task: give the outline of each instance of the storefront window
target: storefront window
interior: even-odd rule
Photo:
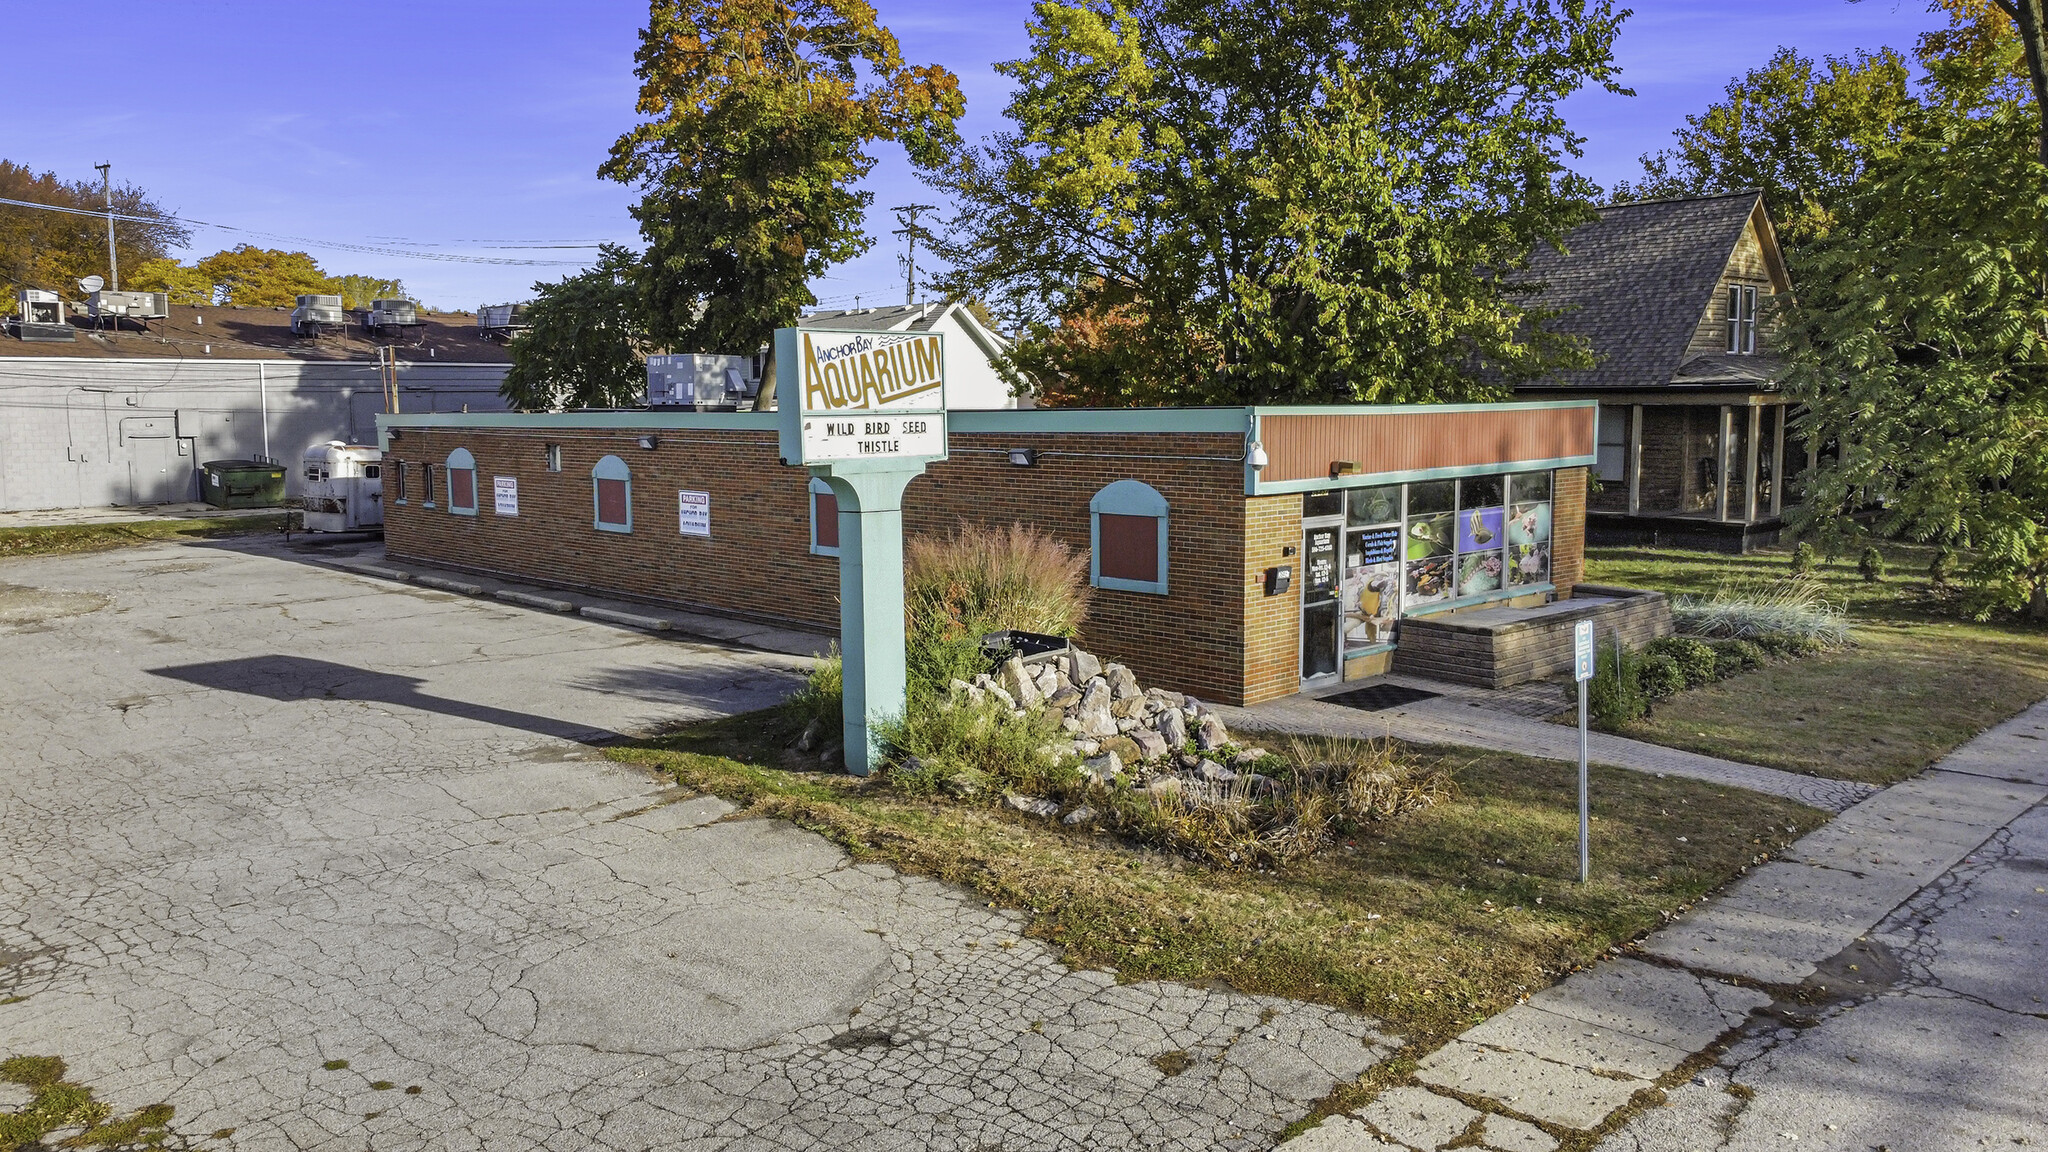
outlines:
[[[1478,596],[1501,589],[1503,581],[1503,532],[1505,487],[1501,477],[1478,477],[1459,481],[1459,504],[1456,517],[1456,596],[1460,598]]]
[[[1549,579],[1552,526],[1551,475],[1548,471],[1518,474],[1509,478],[1508,493],[1510,500],[1507,524],[1507,575],[1510,585],[1541,584]]]
[[[1402,587],[1402,546],[1403,490],[1399,485],[1355,490],[1348,493],[1343,604],[1343,641],[1347,656],[1392,641],[1400,611]]]
[[[1453,595],[1456,534],[1456,481],[1438,481],[1408,486],[1407,528],[1404,547],[1406,563],[1404,604],[1410,608],[1448,599]]]

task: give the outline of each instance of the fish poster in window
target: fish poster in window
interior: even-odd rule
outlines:
[[[1423,559],[1410,559],[1406,565],[1405,604],[1411,606],[1448,599],[1451,595],[1454,557],[1445,555]]]
[[[1402,588],[1401,563],[1397,561],[1359,565],[1347,571],[1343,589],[1344,643],[1347,652],[1392,642],[1400,610]]]
[[[1461,553],[1473,553],[1490,550],[1498,551],[1502,546],[1503,507],[1497,505],[1460,510],[1457,515],[1457,551]]]
[[[1468,554],[1461,557],[1458,568],[1457,594],[1460,598],[1475,596],[1502,588],[1503,572],[1502,552],[1495,550]]]
[[[1508,548],[1508,578],[1510,583],[1517,585],[1539,584],[1548,581],[1551,543],[1546,542],[1529,544],[1511,543]]]
[[[1510,545],[1532,545],[1547,544],[1551,537],[1551,504],[1547,502],[1529,502],[1514,505],[1507,523],[1507,537]]]
[[[1448,513],[1411,518],[1407,530],[1406,557],[1412,561],[1449,555],[1455,547],[1455,515]]]

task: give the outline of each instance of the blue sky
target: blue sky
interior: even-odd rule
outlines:
[[[276,235],[510,260],[579,260],[587,251],[509,246],[635,240],[630,189],[596,178],[595,169],[634,116],[633,50],[646,9],[641,3],[434,0],[418,5],[310,5],[239,1],[136,4],[88,18],[68,5],[8,4],[10,110],[0,131],[0,157],[72,178],[92,178],[103,160],[181,215]],[[1939,21],[1921,0],[1639,0],[1616,46],[1633,99],[1588,92],[1567,104],[1570,121],[1588,141],[1579,169],[1603,185],[1638,174],[1637,156],[1667,145],[1672,130],[1718,95],[1727,78],[1763,62],[1783,43],[1817,56],[1910,42]],[[964,130],[976,138],[999,126],[1008,91],[992,64],[1022,54],[1029,4],[1020,0],[877,0],[910,61],[941,63],[959,75],[969,103]],[[331,271],[396,276],[428,304],[453,309],[525,297],[533,280],[560,277],[573,267],[457,263],[361,253],[199,228],[190,256],[248,241],[309,250]],[[872,175],[874,248],[813,287],[829,306],[899,301],[903,290],[887,206],[936,198],[890,149]]]

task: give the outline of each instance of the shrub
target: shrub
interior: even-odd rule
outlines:
[[[1685,674],[1675,659],[1669,655],[1644,655],[1638,668],[1636,677],[1639,691],[1647,700],[1654,701],[1665,699],[1683,690],[1687,684]]]
[[[1884,581],[1886,571],[1886,562],[1881,552],[1874,546],[1868,546],[1860,553],[1858,561],[1858,573],[1865,582],[1875,583]]]
[[[1943,544],[1935,549],[1929,566],[1928,573],[1931,584],[1937,587],[1944,587],[1948,585],[1955,574],[1958,563],[1957,551],[1949,545]]]
[[[945,792],[964,796],[1011,791],[1058,797],[1078,786],[1079,774],[1073,770],[1070,745],[1062,739],[1057,717],[1042,711],[1018,716],[998,701],[955,699],[909,709],[902,717],[885,720],[876,729],[886,755],[885,781],[898,790],[915,796]]]
[[[1618,731],[1647,712],[1647,703],[1638,685],[1637,670],[1641,656],[1624,650],[1620,654],[1620,668],[1617,672],[1614,648],[1609,648],[1608,652],[1596,658],[1595,676],[1588,682],[1588,709],[1590,722],[1604,731]]]
[[[817,722],[836,735],[843,716],[843,662],[835,643],[829,653],[814,664],[803,685],[785,701],[784,707],[792,722],[801,727]]]
[[[1791,556],[1791,569],[1795,577],[1811,576],[1817,565],[1817,553],[1809,542],[1800,542],[1795,547]]]
[[[1810,655],[1824,649],[1817,641],[1790,633],[1760,633],[1753,641],[1771,658],[1792,658]]]
[[[1841,608],[1826,602],[1818,582],[1809,578],[1725,585],[1709,597],[1680,596],[1672,604],[1673,619],[1680,634],[1707,639],[1745,639],[1757,641],[1772,635],[1794,638],[1806,644],[1806,651],[1837,648],[1848,643],[1848,628]]]
[[[1717,679],[1715,653],[1709,645],[1699,640],[1680,636],[1659,638],[1645,646],[1647,655],[1670,657],[1680,670],[1687,687],[1701,686]]]
[[[1716,679],[1724,679],[1762,666],[1767,658],[1763,649],[1754,642],[1745,640],[1718,641],[1711,645],[1715,659]]]

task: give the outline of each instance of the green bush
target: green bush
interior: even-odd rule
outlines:
[[[1636,678],[1639,692],[1649,701],[1656,701],[1668,698],[1684,690],[1687,685],[1685,673],[1673,657],[1661,654],[1651,655],[1646,654],[1637,668]]]
[[[1647,703],[1637,682],[1637,671],[1641,658],[1639,654],[1621,651],[1619,672],[1616,667],[1615,649],[1611,647],[1596,657],[1595,675],[1588,683],[1588,708],[1590,723],[1604,731],[1618,731],[1647,712]]]
[[[1756,635],[1753,639],[1755,644],[1770,657],[1782,659],[1806,656],[1824,650],[1825,646],[1811,637],[1785,632],[1769,632]]]
[[[1714,653],[1717,679],[1724,679],[1762,666],[1768,660],[1765,651],[1754,642],[1743,640],[1714,642],[1711,646]]]
[[[1673,636],[1658,639],[1645,646],[1646,654],[1652,656],[1666,656],[1672,659],[1679,669],[1687,687],[1697,687],[1717,680],[1715,652],[1707,643],[1687,637]]]
[[[1810,576],[1817,566],[1817,554],[1812,545],[1806,542],[1800,542],[1795,546],[1791,558],[1791,570],[1795,576]]]
[[[827,655],[815,663],[803,686],[788,698],[784,707],[795,725],[802,729],[815,721],[836,738],[843,715],[843,662],[835,643]]]
[[[1886,571],[1886,562],[1881,552],[1873,545],[1862,550],[1858,560],[1858,573],[1865,582],[1875,583],[1884,581]]]
[[[891,786],[910,795],[928,795],[943,792],[964,796],[1011,791],[1056,798],[1075,786],[1081,777],[1073,768],[1074,757],[1054,715],[1040,711],[1017,716],[995,699],[974,703],[963,698],[933,702],[932,706],[910,708],[903,716],[882,721],[876,728],[888,766],[884,776]]]

